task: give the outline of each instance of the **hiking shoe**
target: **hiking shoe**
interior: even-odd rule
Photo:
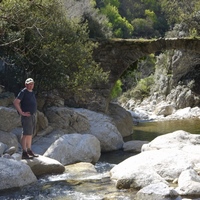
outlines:
[[[39,157],[39,155],[32,153],[34,152],[30,149],[28,149],[27,152],[29,156],[35,157]]]
[[[33,159],[33,156],[31,156],[25,151],[23,151],[22,155],[22,159]]]

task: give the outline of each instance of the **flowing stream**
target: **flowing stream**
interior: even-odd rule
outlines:
[[[120,150],[101,154],[100,160],[95,166],[98,173],[94,176],[94,175],[82,178],[84,177],[81,175],[77,175],[77,177],[72,179],[69,174],[65,173],[58,175],[49,175],[44,177],[40,177],[37,183],[24,187],[11,190],[1,191],[0,194],[0,199],[5,200],[42,200],[46,199],[57,200],[104,200],[108,199],[111,200],[133,200],[137,191],[131,190],[119,190],[115,188],[115,183],[110,180],[108,174],[110,170],[114,165],[119,163],[129,157],[134,155],[134,153],[126,152]],[[200,119],[193,119],[191,120],[177,120],[173,121],[153,122],[143,123],[139,124],[133,128],[133,133],[131,136],[124,138],[125,141],[134,140],[138,140],[151,141],[156,137],[160,135],[172,132],[178,130],[184,130],[191,133],[196,134],[200,133]]]

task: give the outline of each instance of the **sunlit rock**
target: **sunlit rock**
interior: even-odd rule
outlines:
[[[171,105],[163,102],[159,104],[158,104],[155,109],[154,112],[156,115],[161,115],[166,116],[170,115],[174,113],[176,109],[175,109],[174,105]]]
[[[18,140],[16,136],[15,134],[14,136],[14,134],[2,131],[0,131],[0,142],[1,142],[7,145],[7,148],[13,147],[14,146],[17,151],[18,149]]]
[[[85,109],[79,108],[81,109],[74,109],[75,111],[80,113],[85,116],[86,116],[90,124],[90,129],[87,133],[94,135],[100,142],[101,146],[101,151],[103,152],[117,150],[122,148],[124,143],[123,140],[122,136],[118,130],[112,118],[107,115],[100,113],[99,113]]]
[[[125,142],[123,146],[123,150],[125,151],[134,152],[141,152],[141,149],[143,145],[149,143],[148,141],[133,140],[127,142]]]
[[[144,144],[142,147],[142,151],[154,150],[167,149],[181,149],[186,146],[200,144],[200,136],[196,134],[191,134],[187,132],[182,130],[177,130],[179,131],[174,131],[174,132],[162,135],[161,135],[157,137],[152,141],[147,144]],[[199,145],[195,147],[199,147],[199,151],[200,149],[200,145]]]
[[[27,164],[31,169],[33,173],[37,176],[52,174],[59,174],[63,173],[65,169],[63,165],[57,161],[58,160],[53,159],[43,156],[40,155],[39,157],[34,157],[33,159],[21,160],[23,162]]]
[[[49,133],[50,134],[45,134],[41,136],[42,135],[38,135],[33,139],[34,143],[33,142],[32,147],[33,151],[41,155],[43,155],[47,150],[55,141],[61,137],[66,134],[66,133],[58,129],[59,130],[54,130]]]
[[[152,141],[147,144],[144,144],[142,153],[138,154],[127,159],[115,166],[110,170],[111,178],[112,180],[116,181],[116,188],[143,188],[153,183],[154,184],[161,182],[168,185],[178,179],[178,187],[175,189],[178,195],[200,195],[200,180],[198,174],[200,170],[199,164],[200,156],[200,139],[199,135],[195,134],[191,134],[184,131],[181,130],[171,133],[160,136],[156,138]],[[157,190],[151,194],[157,199]],[[165,195],[164,197],[158,197],[158,199],[165,199]],[[145,194],[142,198],[147,196]]]
[[[8,132],[17,127],[21,125],[20,117],[15,109],[13,108],[4,107],[0,106],[0,129],[1,131],[5,131]]]
[[[158,183],[156,184],[151,184],[143,188],[137,192],[136,196],[136,200],[170,200],[178,196],[178,194],[174,189],[163,183]]]
[[[101,153],[100,143],[98,139],[92,135],[88,134],[81,134],[76,133],[72,134],[68,134],[61,137],[52,144],[43,155],[57,160],[64,165],[66,165],[79,162],[88,162],[95,163],[99,160]]]
[[[45,113],[45,115],[46,115],[50,125],[54,128],[64,130],[66,134],[67,133],[72,133],[76,132],[80,133],[89,130],[89,124],[88,119],[84,116],[80,114],[69,108],[65,107],[49,107]]]
[[[88,177],[95,176],[98,174],[96,169],[95,168],[93,164],[84,162],[80,162],[80,163],[73,164],[65,166],[65,173],[67,173],[70,179],[79,179],[79,180],[84,178],[84,179]]]
[[[177,192],[181,195],[199,195],[200,193],[200,178],[197,172],[193,169],[188,169],[184,171],[183,171],[180,175],[178,179],[178,187],[176,188]]]
[[[113,120],[118,130],[122,136],[123,137],[131,135],[133,131],[133,120],[131,115],[130,112],[129,112],[122,107],[117,104],[113,103],[110,103],[109,106],[108,110],[108,114]]]
[[[22,162],[14,160],[15,159],[0,158],[0,190],[13,188],[17,187],[21,187],[27,185],[28,185],[37,181],[37,179],[36,177],[29,166],[26,164]]]
[[[111,169],[111,178],[119,182],[125,179],[131,181],[129,187],[134,187],[138,186],[142,187],[146,186],[151,183],[159,182],[172,181],[177,178],[178,178],[181,172],[189,168],[193,168],[195,163],[198,163],[198,160],[200,160],[200,156],[198,152],[193,152],[193,150],[185,152],[183,150],[173,149],[163,149],[159,150],[146,151],[141,153],[135,156],[130,157]],[[158,174],[153,176],[155,177],[152,179],[153,174]]]

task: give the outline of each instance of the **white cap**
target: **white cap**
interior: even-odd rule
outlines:
[[[34,83],[34,80],[32,78],[28,78],[27,80],[26,78],[25,84],[27,84]]]

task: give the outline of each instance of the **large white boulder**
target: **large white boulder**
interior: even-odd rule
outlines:
[[[67,133],[75,133],[75,132],[79,133],[84,132],[89,130],[89,123],[87,118],[79,113],[75,112],[74,110],[67,107],[57,107],[53,106],[55,107],[51,107],[46,110],[45,115],[46,115],[50,125],[54,128],[63,130]]]
[[[195,145],[200,144],[200,135],[188,133],[188,132],[181,130],[177,130],[177,131],[156,137],[155,139],[147,144],[144,144],[142,147],[142,151],[152,150],[169,149],[175,148],[176,149],[180,149],[186,146],[191,145]]]
[[[160,115],[167,116],[173,114],[176,110],[174,106],[174,105],[169,104],[164,102],[162,102],[157,105],[156,106],[154,112],[156,115]]]
[[[12,133],[6,132],[0,130],[0,142],[5,144],[6,146],[7,144],[7,148],[14,147],[15,147],[16,150],[18,150],[18,141],[17,136]]]
[[[3,131],[8,132],[17,127],[21,125],[20,117],[17,112],[16,109],[7,107],[4,107],[0,106],[0,130]]]
[[[119,105],[115,103],[110,103],[109,105],[108,112],[107,114],[112,118],[118,130],[122,136],[123,137],[125,137],[131,135],[133,132],[133,120],[131,114],[125,109]]]
[[[141,153],[135,156],[130,157],[119,164],[113,167],[110,172],[111,174],[111,179],[116,180],[118,186],[118,181],[122,188],[127,186],[123,186],[121,182],[125,180],[130,183],[128,187],[144,187],[151,183],[163,182],[166,183],[166,181],[172,181],[178,178],[182,171],[187,170],[185,169],[193,168],[195,164],[199,163],[200,157],[199,152],[200,148],[195,151],[191,147],[186,150],[171,149],[167,149],[147,151]],[[155,176],[152,178],[153,174]]]
[[[39,157],[35,157],[34,159],[26,160],[20,160],[23,162],[27,164],[31,169],[33,173],[37,176],[52,174],[60,174],[64,172],[65,171],[65,167],[59,162],[57,160],[46,157],[40,155]]]
[[[200,193],[200,178],[197,172],[193,169],[188,169],[184,171],[183,171],[180,175],[178,179],[178,187],[176,188],[177,192],[181,195],[199,195]]]
[[[124,143],[123,141],[123,137],[122,136],[118,130],[112,118],[104,114],[100,113],[99,113],[85,109],[80,108],[78,109],[74,109],[75,111],[80,113],[85,116],[86,116],[89,121],[90,125],[90,129],[87,133],[94,135],[100,141],[101,147],[101,151],[104,152],[110,151],[117,150],[122,148]]]
[[[136,200],[171,200],[178,196],[178,194],[172,187],[168,187],[170,186],[163,183],[157,183],[155,184],[151,184],[143,188],[137,192],[136,196]]]
[[[94,135],[100,142],[102,152],[109,151],[117,150],[122,148],[124,143],[123,139],[114,122],[112,118],[106,115],[101,113],[97,113],[86,109],[72,109],[60,107],[54,107],[49,109],[48,113],[51,124],[55,129],[50,133],[42,136],[39,134],[34,138],[32,147],[35,152],[43,155],[48,148],[60,137],[66,134],[71,133],[77,133],[72,131],[79,130],[81,133]],[[78,122],[80,122],[79,129],[77,125]],[[77,118],[77,122],[73,121]],[[77,128],[71,128],[75,126]]]
[[[47,150],[55,141],[61,137],[66,134],[66,133],[59,129],[56,130],[54,130],[48,134],[42,135],[43,136],[39,135],[38,135],[33,139],[32,150],[38,154],[43,155]]]
[[[149,143],[148,141],[134,140],[126,142],[125,142],[123,146],[123,150],[125,151],[134,152],[141,152],[141,149],[143,145]]]
[[[57,160],[64,165],[73,164],[73,163],[82,162],[86,162],[95,163],[99,160],[101,153],[100,143],[98,139],[95,137],[89,134],[81,134],[76,133],[72,134],[68,134],[61,137],[52,144],[44,154],[44,156],[46,156],[54,159]]]
[[[162,183],[169,186],[169,183],[178,179],[178,187],[174,190],[180,195],[200,195],[200,190],[198,189],[200,186],[200,180],[198,175],[200,171],[200,145],[199,136],[195,134],[191,134],[181,130],[158,137],[148,144],[144,144],[145,147],[143,152],[135,156],[130,157],[112,168],[110,172],[111,176],[111,179],[116,181],[116,187],[121,188],[142,188],[146,187],[151,184],[155,184]],[[167,188],[168,191],[170,192],[171,188]],[[156,191],[153,194],[157,196]],[[165,199],[165,196],[160,199]]]
[[[37,181],[37,179],[36,177],[29,166],[26,164],[22,162],[11,159],[1,158],[0,156],[0,190],[8,189],[17,187],[21,187],[27,185],[28,185]]]

